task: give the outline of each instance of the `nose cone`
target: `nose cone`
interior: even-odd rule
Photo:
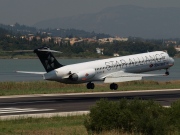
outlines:
[[[169,66],[173,66],[174,64],[174,59],[170,57],[169,60]]]

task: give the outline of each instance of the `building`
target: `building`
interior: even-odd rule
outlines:
[[[104,48],[96,48],[96,51],[98,54],[102,54],[103,55]]]

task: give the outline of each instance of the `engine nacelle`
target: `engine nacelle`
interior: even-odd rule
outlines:
[[[81,72],[71,74],[69,77],[70,80],[75,81],[85,81],[90,79],[94,77],[95,75],[95,70],[93,69],[86,69],[88,70],[79,71]]]

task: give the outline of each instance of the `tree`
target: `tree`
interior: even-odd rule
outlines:
[[[167,49],[168,54],[172,57],[174,57],[177,53],[176,48],[175,50],[174,46],[169,46]]]

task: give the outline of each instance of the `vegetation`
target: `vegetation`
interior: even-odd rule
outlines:
[[[44,81],[38,81],[36,82],[0,82],[0,96],[11,95],[16,95],[35,94],[41,94],[60,93],[68,93],[87,92],[104,92],[111,91],[109,87],[109,84],[96,84],[96,85],[95,89],[91,91],[86,89],[86,84],[64,84],[56,82]],[[118,90],[121,91],[141,90],[160,89],[172,89],[179,88],[180,84],[180,81],[159,82],[156,81],[131,81],[133,82],[128,82],[118,83],[119,87]]]
[[[4,121],[0,120],[0,135],[86,135],[87,133],[87,132],[83,124],[85,117],[86,116],[72,116],[70,117],[61,117],[43,118],[32,118],[22,119],[10,120]]]
[[[170,56],[174,56],[176,54],[176,50],[172,47],[171,48],[160,45],[147,42],[138,41],[136,42],[129,41],[127,42],[117,42],[111,45],[110,45],[111,47],[109,48],[109,45],[102,45],[102,46],[104,49],[104,54],[107,55],[112,56],[114,52],[117,53],[119,53],[121,55],[128,55],[132,54],[143,53],[149,51],[149,52],[154,51],[159,51],[166,50],[172,55]]]
[[[177,53],[174,47],[167,47],[154,44],[150,43],[138,42],[135,43],[131,42],[118,42],[110,44],[109,43],[101,45],[97,43],[90,43],[84,42],[76,44],[72,46],[68,43],[61,43],[61,45],[54,44],[53,41],[46,43],[40,41],[35,40],[29,41],[25,39],[23,39],[17,38],[13,39],[9,37],[4,38],[6,39],[0,40],[0,50],[3,50],[0,54],[0,56],[9,56],[10,54],[14,56],[15,55],[24,55],[34,56],[34,54],[33,53],[21,52],[14,52],[17,50],[32,50],[39,47],[46,46],[50,47],[50,48],[55,50],[59,50],[64,53],[57,55],[57,57],[81,57],[86,58],[90,57],[97,58],[103,56],[98,54],[97,55],[96,48],[103,48],[104,50],[104,56],[112,57],[114,53],[118,53],[122,56],[132,54],[143,53],[149,51],[167,50],[170,55],[171,56],[175,56]]]
[[[90,113],[89,115],[86,119],[84,124],[89,134],[94,134],[94,133],[98,134],[104,132],[111,131],[115,131],[119,133],[139,134],[148,135],[161,135],[176,134],[180,134],[180,120],[179,122],[180,101],[175,102],[173,103],[171,108],[165,108],[158,104],[153,101],[145,101],[136,99],[131,101],[132,100],[122,99],[117,102],[113,101],[110,101],[103,99],[99,101],[90,109]]]
[[[73,37],[80,38],[78,37],[93,38],[97,39],[101,38],[110,37],[109,35],[105,34],[98,34],[94,32],[89,33],[81,30],[67,29],[68,30],[60,29],[54,29],[38,30],[35,28],[22,25],[16,23],[16,24],[12,26],[8,25],[0,25],[0,57],[3,58],[10,55],[13,57],[16,56],[30,56],[28,57],[34,56],[34,54],[29,52],[17,51],[18,50],[32,50],[36,48],[44,46],[48,46],[53,49],[62,51],[63,53],[56,56],[63,57],[81,57],[85,58],[90,57],[95,57],[97,58],[102,56],[98,55],[96,51],[96,48],[103,48],[104,50],[104,56],[108,57],[109,56],[113,56],[114,53],[118,53],[123,56],[124,55],[140,53],[146,52],[148,51],[167,50],[170,55],[171,56],[175,56],[177,53],[173,45],[167,46],[163,45],[163,41],[161,40],[145,40],[138,38],[132,38],[131,36],[127,42],[115,41],[113,43],[109,43],[101,44],[97,42],[89,42],[85,41],[76,43],[72,46],[71,44],[70,46],[70,41],[66,41],[65,39],[58,43],[53,41],[56,39],[51,38],[46,41],[46,42],[42,39],[49,37],[58,36],[63,37],[67,37],[71,38]],[[51,33],[50,35],[47,33]],[[31,35],[33,34],[34,36]]]

